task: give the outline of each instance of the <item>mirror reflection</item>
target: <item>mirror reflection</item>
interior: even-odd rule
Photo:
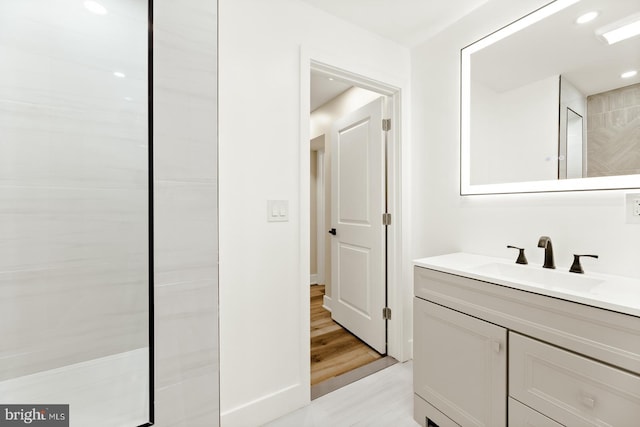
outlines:
[[[527,182],[640,174],[640,75],[640,3],[636,0],[560,0],[551,4],[547,14],[537,12],[462,50],[463,65],[462,82],[462,144],[463,168],[462,175],[473,185]]]
[[[68,418],[72,427],[101,426],[138,426],[150,421],[149,332],[149,312],[148,47],[148,0],[4,0],[0,2],[0,284],[0,405],[27,405],[24,412],[42,413],[34,405],[69,404]]]

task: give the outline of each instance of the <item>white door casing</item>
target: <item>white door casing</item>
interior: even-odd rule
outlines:
[[[382,222],[382,215],[385,211],[385,148],[382,124],[385,97],[381,97],[335,122],[331,134],[331,175],[332,179],[331,206],[331,227],[337,231],[331,240],[332,279],[332,318],[380,353],[386,353],[386,322],[383,318],[386,297],[385,262],[385,227]]]
[[[323,144],[323,148],[317,151],[317,191],[316,189],[317,198],[316,202],[317,206],[317,240],[317,267],[318,283],[325,284],[325,246],[326,242],[325,205],[325,168],[324,159],[325,155],[324,144],[324,134],[322,137]]]

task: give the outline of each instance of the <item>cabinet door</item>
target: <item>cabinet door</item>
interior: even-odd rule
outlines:
[[[497,427],[506,426],[506,413],[507,393],[506,382],[507,352],[507,333],[506,329],[415,297],[414,302],[414,384],[415,392],[448,417],[463,427]]]

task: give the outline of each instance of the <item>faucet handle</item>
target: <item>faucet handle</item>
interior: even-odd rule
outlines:
[[[526,249],[517,247],[511,245],[507,245],[507,248],[517,249],[519,250],[519,254],[517,259],[516,262],[518,264],[528,264],[528,262],[525,256],[524,251]]]
[[[586,257],[599,258],[598,255],[590,255],[586,254],[580,255],[574,254],[574,260],[569,270],[571,272],[582,274],[584,273],[584,271],[580,263],[580,257]]]

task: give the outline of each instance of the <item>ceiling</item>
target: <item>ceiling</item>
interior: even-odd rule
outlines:
[[[640,70],[640,36],[634,37],[610,46],[596,35],[601,29],[610,27],[612,23],[620,22],[630,17],[640,17],[640,2],[636,0],[583,0],[567,8],[490,46],[472,54],[473,79],[498,92],[508,91],[551,76],[561,75],[570,81],[585,95],[596,94],[624,86],[640,82],[640,75],[630,79],[620,79],[621,73],[630,70]],[[579,25],[575,23],[577,17],[591,10],[599,11],[599,16],[588,24]]]
[[[324,104],[333,99],[347,90],[352,87],[352,85],[333,79],[317,71],[312,70],[310,80],[311,94],[310,111],[313,111]]]
[[[407,47],[412,47],[426,40],[455,22],[470,12],[489,0],[336,0],[300,0],[328,13]],[[351,87],[351,85],[335,80],[331,81],[321,73],[311,72],[311,111],[331,100]]]
[[[562,74],[586,94],[602,92],[621,85],[619,77],[622,71],[640,68],[638,43],[628,42],[610,46],[595,37],[594,32],[598,27],[638,12],[638,0],[584,0],[532,28],[520,32],[474,55],[474,75],[491,87],[502,90],[519,86],[524,81],[534,81],[555,74]],[[410,47],[425,41],[489,0],[300,0],[306,3],[405,46]],[[328,80],[326,76],[311,73],[311,112],[351,87],[342,82]],[[601,17],[587,25],[577,27],[574,21],[579,14],[591,10],[600,10]],[[639,76],[624,83],[629,84],[638,82]]]
[[[406,46],[411,47],[421,43],[452,24],[489,0],[300,0],[356,25]]]

